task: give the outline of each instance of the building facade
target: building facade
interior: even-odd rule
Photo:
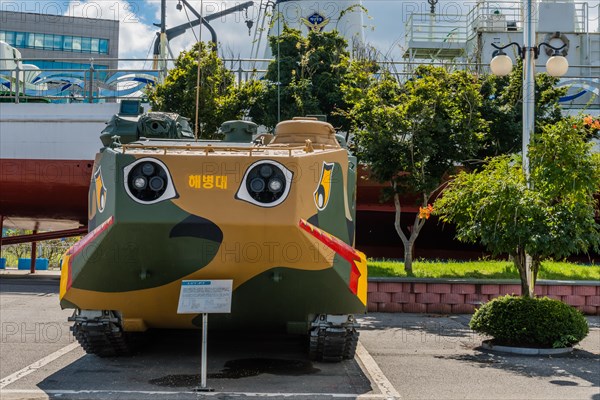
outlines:
[[[0,40],[18,49],[22,55],[24,63],[35,65],[41,69],[88,69],[93,61],[94,69],[116,69],[119,46],[119,22],[111,20],[10,11],[2,10],[0,14]]]

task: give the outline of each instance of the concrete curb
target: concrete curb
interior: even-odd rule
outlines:
[[[426,278],[392,277],[369,277],[368,282],[375,282],[392,283],[396,282],[401,283],[439,283],[462,284],[467,284],[471,283],[476,284],[508,284],[519,285],[522,283],[517,279],[473,279],[445,278]],[[600,282],[595,280],[553,280],[537,279],[536,285],[551,285],[590,286],[600,286]]]
[[[60,280],[61,272],[60,270],[50,270],[36,271],[33,275],[27,270],[5,269],[0,271],[0,279],[33,279]]]
[[[491,351],[521,355],[529,355],[533,356],[538,355],[558,355],[571,353],[574,347],[546,349],[548,348],[531,348],[519,347],[503,346],[495,345],[491,344],[491,340],[483,340],[481,348]]]

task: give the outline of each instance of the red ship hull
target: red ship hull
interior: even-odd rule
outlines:
[[[93,161],[89,160],[44,160],[0,159],[0,215],[35,220],[51,220],[70,221],[75,226],[87,224],[87,199]]]

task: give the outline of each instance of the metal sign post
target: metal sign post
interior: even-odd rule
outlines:
[[[201,371],[201,385],[194,390],[205,392],[215,390],[207,387],[207,337],[208,313],[231,313],[232,280],[182,280],[177,314],[202,314],[202,338]]]
[[[202,317],[202,347],[201,370],[201,386],[196,390],[201,391],[213,391],[213,389],[207,388],[206,379],[207,381],[207,334],[208,314],[203,312]]]

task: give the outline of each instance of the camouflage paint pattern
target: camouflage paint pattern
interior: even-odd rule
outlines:
[[[122,314],[125,330],[136,331],[151,328],[195,328],[198,320],[196,315],[176,314],[182,279],[233,279],[232,313],[211,318],[211,322],[224,328],[246,326],[284,326],[288,323],[307,323],[316,314],[351,314],[366,312],[367,274],[365,256],[353,248],[354,236],[356,161],[344,148],[333,146],[305,149],[295,146],[225,147],[217,142],[202,146],[170,141],[156,144],[151,141],[140,145],[107,147],[97,155],[89,193],[89,234],[69,250],[63,259],[60,293],[61,305],[65,308],[116,310]],[[244,179],[252,167],[263,162],[280,165],[286,170],[289,189],[283,201],[274,206],[261,205],[246,196],[247,187]],[[165,167],[169,178],[165,194],[157,201],[144,203],[136,200],[127,187],[130,170],[141,160],[153,161]]]

